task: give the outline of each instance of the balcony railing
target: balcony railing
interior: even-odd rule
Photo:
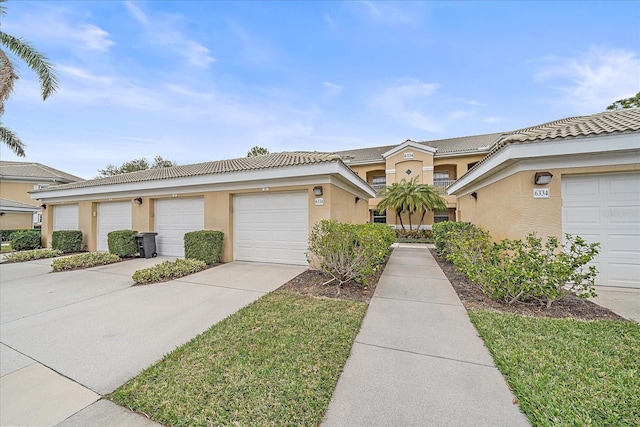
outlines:
[[[439,194],[446,195],[446,188],[455,182],[457,181],[455,180],[434,180],[434,185],[438,190]]]
[[[371,186],[376,192],[378,195],[386,186],[386,184],[371,184]]]

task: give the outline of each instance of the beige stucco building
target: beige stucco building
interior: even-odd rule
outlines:
[[[83,179],[39,163],[28,162],[0,161],[0,230],[30,229],[41,225],[41,211],[40,204],[31,199],[29,192],[35,189],[75,182]]]
[[[368,199],[376,195],[372,188],[340,160],[339,156],[325,153],[287,152],[252,157],[148,170],[32,191],[32,197],[39,199],[44,206],[42,234],[45,246],[54,230],[77,229],[82,231],[87,250],[107,250],[107,236],[110,231],[124,229],[157,233],[158,254],[180,257],[184,255],[183,240],[185,232],[197,230],[220,230],[225,234],[222,261],[238,260],[295,264],[306,264],[307,237],[312,226],[321,219],[335,219],[343,222],[362,223],[367,221]]]
[[[448,210],[440,212],[428,212],[423,224],[427,228],[439,221],[470,221],[488,230],[495,239],[520,238],[531,232],[544,236],[562,237],[564,233],[577,234],[602,244],[601,255],[595,260],[600,273],[599,284],[640,288],[640,108],[564,119],[516,131],[421,142],[408,140],[400,144],[329,153],[278,153],[252,158],[226,160],[138,172],[31,191],[31,197],[47,207],[43,212],[43,234],[45,245],[56,229],[77,229],[82,230],[87,250],[107,250],[106,236],[110,230],[122,229],[158,232],[159,254],[182,256],[184,232],[202,229],[222,230],[225,235],[223,261],[240,260],[306,264],[306,240],[310,229],[319,219],[335,219],[347,222],[379,222],[398,227],[394,213],[376,211],[380,191],[387,185],[409,179],[436,186],[446,201]]]

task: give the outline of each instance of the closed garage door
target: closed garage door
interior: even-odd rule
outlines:
[[[121,202],[99,203],[97,209],[98,251],[108,251],[108,243],[107,239],[108,235],[111,231],[120,230],[131,229],[131,216],[132,210],[130,201]]]
[[[600,272],[596,284],[610,286],[640,288],[640,173],[636,173],[590,175],[584,176],[562,177],[563,225],[563,232],[584,237],[588,242],[601,242],[600,254],[594,262]]]
[[[78,230],[79,222],[79,212],[77,204],[71,204],[67,205],[58,205],[54,206],[53,230]]]
[[[184,234],[187,232],[195,231],[204,229],[204,202],[202,197],[197,198],[171,199],[165,199],[157,200],[155,206],[155,225],[158,235],[156,239],[158,254],[168,256],[184,257]]]
[[[281,193],[240,195],[234,197],[234,260],[290,264],[307,265],[306,257],[308,232],[308,196],[306,192],[285,192]]]

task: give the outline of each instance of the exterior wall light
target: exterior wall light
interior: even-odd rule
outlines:
[[[313,188],[313,192],[316,197],[319,197],[323,195],[323,190],[322,186],[316,186]]]
[[[136,204],[141,205],[142,203],[142,198],[140,197],[136,198],[133,199],[133,200]]]
[[[550,172],[547,171],[543,172],[535,172],[534,183],[537,185],[545,185],[549,184],[553,176]]]
[[[477,200],[478,197],[477,192],[473,192],[471,193],[470,193],[469,197],[472,199]]]
[[[46,204],[42,204],[41,207],[42,209],[46,209],[47,207],[47,205]]]
[[[360,201],[360,197],[356,196],[355,198],[355,202],[356,204]]]

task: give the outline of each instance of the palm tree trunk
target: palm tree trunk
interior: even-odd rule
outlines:
[[[401,214],[401,212],[396,211],[397,216],[399,219],[402,231],[403,231],[404,233],[405,229],[402,219]]]
[[[422,225],[426,212],[426,210],[423,210],[422,213],[420,221],[418,225],[418,230],[420,230],[420,228]]]

